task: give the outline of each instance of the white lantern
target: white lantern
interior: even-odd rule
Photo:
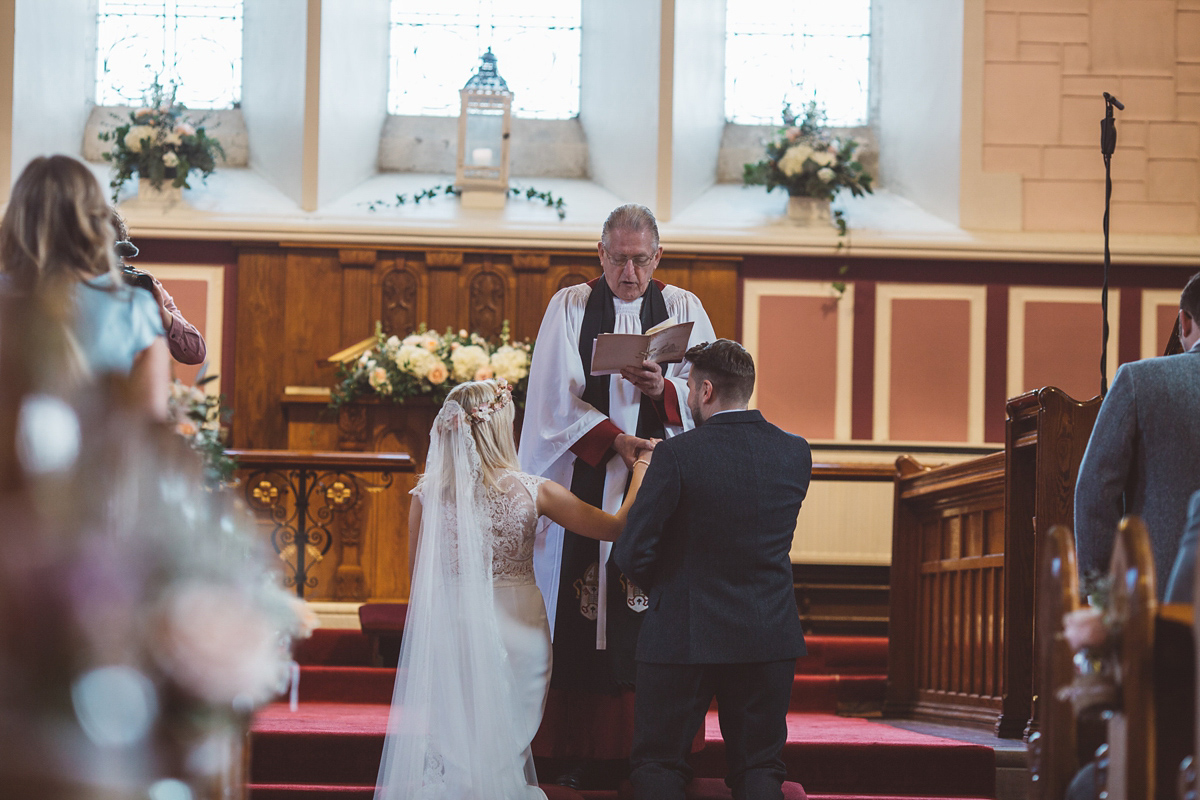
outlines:
[[[462,202],[465,207],[501,208],[504,204],[508,189],[509,156],[512,94],[496,69],[496,58],[489,49],[482,57],[479,70],[460,91],[461,103],[458,144],[456,184],[462,191]]]

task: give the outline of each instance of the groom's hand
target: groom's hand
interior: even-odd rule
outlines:
[[[617,454],[621,456],[627,467],[632,469],[633,462],[637,459],[638,453],[652,450],[659,440],[655,439],[646,439],[621,433],[614,439],[612,447]]]
[[[642,362],[642,366],[627,366],[621,370],[622,377],[631,382],[642,393],[654,401],[660,401],[663,397],[665,381],[661,367],[658,363],[648,360]]]

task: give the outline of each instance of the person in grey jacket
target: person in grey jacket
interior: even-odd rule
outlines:
[[[1081,464],[1075,491],[1075,538],[1080,572],[1107,572],[1118,522],[1123,515],[1139,515],[1150,533],[1159,599],[1163,597],[1182,537],[1189,498],[1200,488],[1200,343],[1200,272],[1190,278],[1180,296],[1179,335],[1185,352],[1121,365],[1103,402]]]
[[[767,422],[758,411],[745,410],[754,385],[754,361],[738,343],[723,339],[689,349],[688,404],[698,428],[658,443],[625,530],[612,550],[612,561],[648,593],[648,605],[637,645],[637,687],[631,780],[638,800],[682,798],[691,774],[686,758],[693,738],[716,696],[728,767],[726,780],[735,798],[780,798],[786,771],[780,755],[787,736],[786,719],[796,659],[807,652],[795,600],[789,555],[799,510],[811,480],[812,460],[808,442]]]

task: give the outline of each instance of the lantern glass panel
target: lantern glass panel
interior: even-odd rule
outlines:
[[[505,103],[500,97],[491,98],[483,95],[468,95],[467,105],[465,144],[463,152],[464,177],[471,179],[499,180],[501,176],[501,166],[504,144],[504,125]]]

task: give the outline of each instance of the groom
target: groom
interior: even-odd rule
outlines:
[[[781,756],[796,658],[806,653],[794,595],[789,553],[798,512],[810,482],[812,463],[808,442],[767,423],[759,412],[745,410],[756,379],[752,357],[738,343],[721,339],[689,349],[688,405],[698,428],[658,444],[624,531],[612,550],[612,561],[648,593],[649,601],[637,647],[637,687],[631,781],[638,799],[682,798],[692,774],[685,757],[715,695],[729,765],[726,780],[735,798],[781,798],[786,771]]]

